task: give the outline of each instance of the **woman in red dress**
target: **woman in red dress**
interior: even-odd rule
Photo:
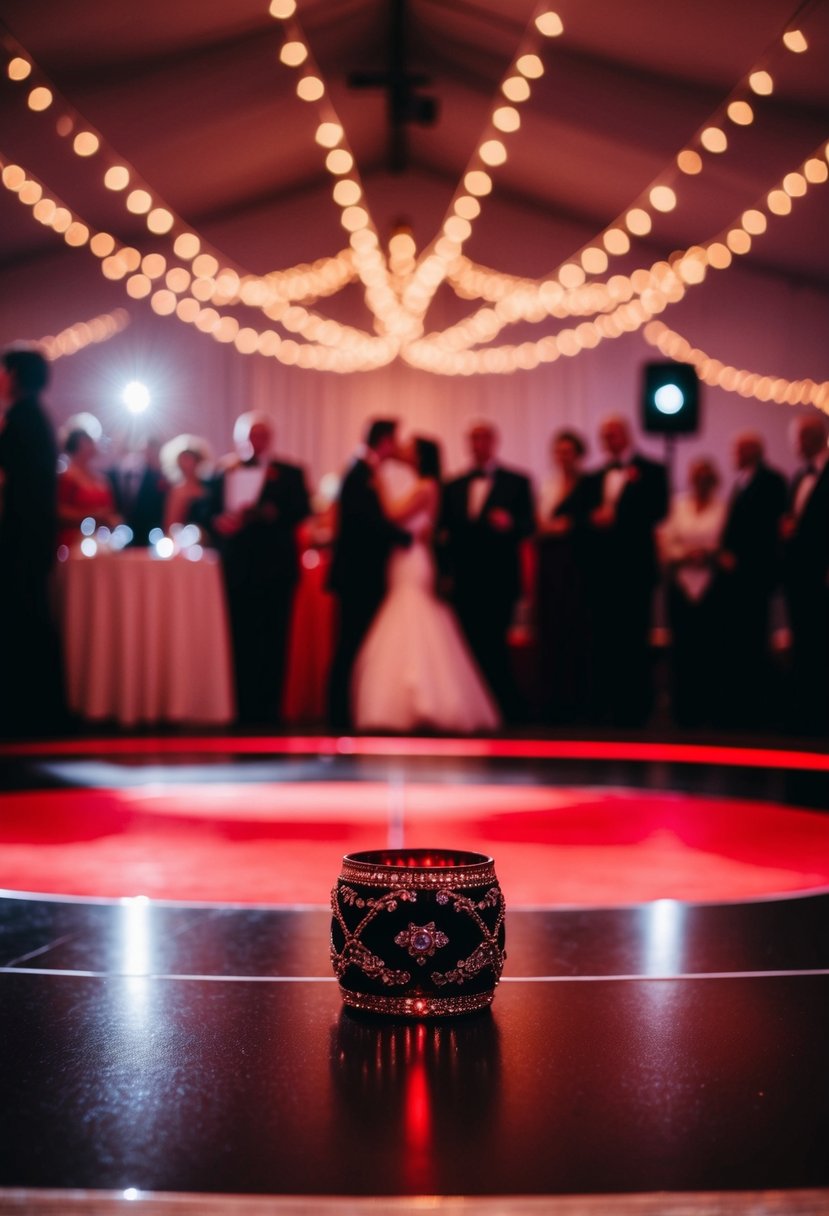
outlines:
[[[95,520],[96,527],[104,525],[111,528],[122,522],[116,510],[111,483],[93,467],[98,450],[95,440],[83,429],[72,429],[65,442],[64,449],[68,459],[67,467],[58,476],[58,544],[71,547],[82,540],[80,526],[83,520],[90,517]]]

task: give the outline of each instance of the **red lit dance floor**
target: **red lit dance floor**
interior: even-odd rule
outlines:
[[[829,888],[829,816],[773,801],[616,784],[600,767],[618,745],[595,744],[594,771],[608,784],[556,783],[556,772],[513,772],[511,781],[493,780],[493,770],[472,771],[462,742],[451,767],[436,772],[398,765],[380,779],[352,749],[382,757],[394,751],[395,740],[348,740],[345,781],[313,768],[296,781],[289,762],[294,741],[311,750],[312,741],[258,740],[260,754],[271,757],[274,780],[257,780],[257,773],[241,767],[236,782],[232,765],[256,746],[253,740],[215,740],[184,741],[178,745],[198,758],[197,781],[171,761],[172,741],[115,742],[112,750],[129,764],[108,762],[97,769],[76,759],[60,768],[61,788],[19,788],[0,797],[0,887],[9,890],[100,897],[143,895],[160,899],[275,904],[324,904],[344,852],[388,846],[465,848],[493,854],[509,905],[615,906],[664,899],[722,902]],[[721,756],[725,773],[735,765],[735,750],[762,768],[788,753],[708,748],[696,760],[700,768]],[[546,744],[523,740],[513,745],[513,758],[569,748],[583,761],[591,744]],[[395,741],[399,753],[436,754],[444,766],[451,741]],[[315,763],[330,750],[331,740],[317,740]],[[819,770],[826,757],[817,754],[804,767]],[[211,746],[208,764],[199,744]],[[97,755],[110,752],[104,741]]]

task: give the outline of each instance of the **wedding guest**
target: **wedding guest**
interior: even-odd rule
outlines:
[[[792,441],[795,452],[802,463],[790,485],[786,512],[780,522],[783,547],[783,579],[791,636],[791,665],[787,703],[786,724],[789,729],[801,734],[824,734],[829,726],[829,468],[829,450],[827,446],[827,423],[822,416],[813,414],[796,419],[792,425]]]
[[[553,472],[540,491],[537,508],[537,526],[536,627],[539,651],[539,678],[541,693],[541,717],[549,723],[567,723],[583,720],[589,711],[592,674],[592,642],[589,605],[586,586],[585,540],[589,509],[588,480],[581,468],[587,447],[584,439],[573,430],[561,430],[554,435],[551,446]]]
[[[238,721],[250,726],[272,726],[280,720],[289,622],[299,571],[296,531],[311,509],[303,468],[271,456],[275,428],[269,415],[255,410],[240,415],[234,427],[235,452],[225,458],[204,503],[194,501],[190,507],[194,522],[204,525],[221,553],[227,591],[235,667]]]
[[[167,535],[175,524],[185,525],[194,522],[199,513],[199,507],[207,500],[208,484],[203,475],[209,458],[209,449],[205,441],[194,435],[184,434],[171,439],[161,450],[160,457],[161,468],[170,487],[165,501],[163,528]]]
[[[779,523],[786,506],[786,479],[764,461],[764,442],[756,432],[746,432],[737,436],[734,443],[735,482],[728,506],[719,559],[723,597],[723,626],[725,690],[722,705],[723,726],[750,728],[769,725],[771,718],[771,668],[769,654],[769,614],[771,597],[779,578]]]
[[[110,470],[109,474],[115,497],[116,509],[133,533],[131,544],[139,547],[148,545],[150,532],[164,527],[164,510],[170,483],[161,466],[161,444],[157,437],[149,437],[140,451],[128,452],[117,468]]]
[[[690,491],[674,497],[668,517],[659,532],[661,555],[667,574],[667,603],[671,637],[671,701],[674,720],[681,726],[697,726],[710,722],[721,697],[722,663],[721,642],[722,614],[717,575],[719,545],[725,521],[725,502],[719,493],[720,475],[713,461],[703,457],[694,461],[689,471]]]
[[[92,518],[96,526],[113,528],[123,520],[118,512],[110,479],[96,469],[99,452],[97,441],[85,430],[79,427],[72,427],[63,444],[68,463],[58,477],[57,508],[59,529],[58,544],[71,548],[82,541],[80,526],[85,519]]]
[[[23,735],[48,732],[64,725],[60,664],[57,634],[50,607],[49,582],[56,551],[57,449],[53,426],[39,398],[49,382],[49,364],[38,350],[18,348],[6,350],[0,358],[0,617],[0,644],[2,648],[3,690],[0,699],[0,733]]]
[[[516,604],[523,592],[520,557],[522,544],[534,531],[534,509],[530,480],[525,474],[502,465],[497,459],[499,436],[494,425],[484,420],[471,425],[467,435],[472,464],[467,472],[445,484],[439,530],[443,550],[442,563],[448,579],[452,601],[471,649],[507,720],[517,720],[522,712],[512,672],[508,644],[508,633]]]
[[[393,419],[375,419],[367,427],[364,444],[359,448],[343,478],[338,499],[338,521],[329,576],[329,588],[337,597],[339,604],[338,630],[330,676],[329,695],[329,719],[334,730],[348,730],[352,724],[350,697],[352,670],[358,651],[386,593],[388,560],[394,547],[408,547],[412,541],[412,533],[385,517],[378,493],[377,473],[381,465],[397,454],[397,422]]]
[[[595,715],[618,726],[643,726],[651,712],[653,692],[649,642],[654,590],[658,577],[654,531],[668,507],[668,483],[665,467],[635,451],[630,428],[626,418],[614,414],[603,421],[599,434],[607,463],[589,478],[589,577],[594,629]]]

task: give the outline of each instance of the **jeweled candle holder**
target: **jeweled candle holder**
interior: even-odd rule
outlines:
[[[492,1003],[505,961],[505,905],[491,856],[456,850],[388,849],[347,854],[332,894],[331,960],[346,1006],[364,1011],[418,1018],[461,1014],[483,1009]]]

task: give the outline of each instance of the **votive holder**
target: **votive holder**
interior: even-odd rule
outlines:
[[[473,1012],[490,1006],[505,961],[505,905],[492,858],[479,853],[438,849],[385,849],[346,854],[332,897],[331,958],[346,1007],[369,1012],[415,1018],[439,1017]]]

